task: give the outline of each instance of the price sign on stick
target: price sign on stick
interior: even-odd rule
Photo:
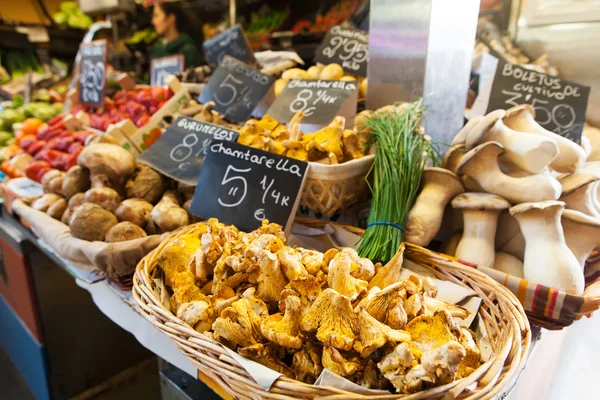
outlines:
[[[201,218],[214,217],[227,224],[233,224],[243,231],[250,231],[256,229],[264,218],[285,227],[286,233],[290,230],[300,198],[301,191],[308,168],[308,163],[226,141],[214,140],[210,145],[191,205],[190,212]]]
[[[169,75],[181,74],[184,69],[184,59],[183,55],[174,55],[171,56],[153,59],[151,65],[150,85],[155,86],[161,86],[165,85],[166,79]]]
[[[106,40],[100,40],[85,44],[81,43],[81,57],[79,87],[79,103],[84,104],[93,105],[101,107],[104,105],[104,93],[106,78]]]
[[[361,76],[366,77],[369,54],[368,46],[369,36],[367,32],[353,28],[345,28],[337,25],[330,28],[319,48],[316,51],[314,61],[325,64],[336,63],[342,66],[345,71]]]
[[[357,88],[357,81],[298,80],[291,80],[276,99],[267,112],[268,115],[283,123],[289,122],[296,113],[302,111],[306,115],[302,120],[303,130],[306,125],[315,125],[322,126],[331,122],[335,116],[341,115],[349,119],[356,114]]]
[[[579,84],[545,74],[523,68],[500,60],[497,66],[496,71],[491,89],[487,111],[492,111],[496,109],[507,109],[522,104],[529,104],[534,108],[536,121],[546,129],[580,144],[590,88]]]
[[[225,115],[230,119],[237,122],[245,122],[251,115],[253,111],[267,93],[274,82],[274,78],[266,75],[238,60],[227,55],[221,62],[218,67],[214,72],[206,86],[201,93],[198,99],[201,103],[205,103],[209,101],[214,101],[215,105],[215,109]]]
[[[238,132],[219,126],[189,118],[180,116],[172,123],[158,140],[150,148],[140,155],[139,160],[164,174],[174,179],[193,186],[197,183],[211,140],[218,139],[233,142],[237,140]]]
[[[203,45],[204,53],[208,64],[212,66],[218,65],[227,54],[245,63],[251,63],[255,60],[251,46],[242,29],[238,24],[224,32],[204,42]]]

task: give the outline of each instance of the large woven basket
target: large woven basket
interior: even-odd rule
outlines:
[[[310,162],[310,166],[306,182],[301,197],[301,205],[316,213],[320,213],[328,217],[332,216],[336,211],[344,209],[365,198],[369,191],[366,176],[373,163],[374,155],[367,156],[340,164],[328,165],[314,162]]]
[[[170,337],[194,365],[238,399],[314,399],[398,399],[451,399],[459,396],[471,399],[493,399],[506,393],[512,388],[525,364],[529,350],[531,336],[529,324],[520,303],[510,291],[480,271],[450,260],[418,246],[406,243],[405,257],[429,269],[440,279],[448,280],[474,290],[483,301],[478,314],[486,326],[493,352],[491,358],[468,377],[449,384],[410,395],[391,394],[374,396],[357,394],[333,387],[316,386],[283,377],[279,378],[268,391],[259,386],[243,368],[215,340],[197,332],[166,309],[155,295],[153,279],[160,277],[157,262],[163,249],[177,238],[194,230],[196,225],[190,225],[173,233],[139,263],[134,278],[133,295],[139,306],[139,312],[161,331]]]

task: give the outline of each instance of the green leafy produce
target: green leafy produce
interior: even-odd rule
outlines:
[[[423,112],[422,101],[410,103],[404,108],[390,113],[374,115],[367,123],[372,130],[376,149],[374,163],[369,173],[373,183],[371,189],[373,196],[368,222],[368,226],[360,241],[358,251],[360,256],[385,263],[393,257],[402,243],[404,234],[403,229],[409,212],[415,200],[421,181],[424,168],[430,158],[436,161],[437,153],[435,146],[419,129]]]
[[[6,109],[0,113],[0,130],[7,131],[12,129],[12,124],[22,122],[26,118],[22,111],[15,109]]]
[[[14,140],[14,136],[9,132],[5,131],[0,131],[0,147],[4,147],[4,146],[8,145],[11,140]]]
[[[60,4],[60,11],[54,14],[53,18],[56,23],[60,25],[65,25],[71,28],[80,29],[84,30],[89,28],[93,22],[91,18],[82,12],[79,8],[76,2],[67,1]]]

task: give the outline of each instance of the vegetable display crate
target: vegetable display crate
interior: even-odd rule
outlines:
[[[240,364],[215,340],[194,330],[165,307],[159,298],[155,280],[158,279],[158,261],[163,249],[196,229],[196,225],[190,225],[173,233],[139,263],[134,278],[133,297],[137,300],[139,312],[157,328],[171,338],[194,365],[236,398],[245,399],[255,398],[268,399],[318,398],[323,399],[393,399],[397,398],[416,399],[434,399],[464,397],[471,399],[492,399],[505,394],[515,383],[527,360],[531,339],[530,327],[521,304],[511,292],[482,272],[436,254],[428,250],[412,244],[406,244],[405,259],[416,262],[442,280],[446,280],[472,290],[483,300],[477,316],[488,330],[492,350],[490,358],[467,377],[442,386],[407,395],[401,394],[358,394],[334,387],[312,385],[284,377],[277,379],[268,391],[262,388]]]

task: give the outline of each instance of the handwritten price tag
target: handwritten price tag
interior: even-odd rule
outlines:
[[[236,141],[239,133],[226,128],[186,117],[178,117],[165,132],[150,148],[140,155],[139,160],[159,171],[165,175],[189,185],[196,185],[210,144],[213,139],[217,139],[229,141]]]
[[[106,40],[100,40],[80,45],[81,53],[81,63],[79,83],[79,103],[91,105],[95,105],[101,107],[104,105],[104,93],[106,77]]]
[[[529,70],[503,61],[499,61],[492,86],[487,109],[488,112],[497,109],[505,109],[522,104],[530,104],[534,107],[536,121],[546,129],[565,137],[579,144],[581,140],[582,131],[585,120],[588,99],[590,91],[589,87],[545,74]]]
[[[191,213],[201,218],[209,218],[214,217],[227,224],[232,224],[245,231],[255,230],[264,219],[281,224],[289,232],[300,199],[300,195],[308,168],[308,163],[226,141],[214,140],[209,147],[199,179],[190,210]]]
[[[334,63],[340,64],[345,71],[365,77],[367,76],[367,69],[369,54],[368,46],[369,36],[367,32],[353,28],[344,28],[337,25],[330,28],[319,48],[316,51],[314,60],[325,64]]]
[[[353,107],[353,113],[343,116],[350,117],[356,113],[357,81],[296,80],[291,80],[274,102],[266,113],[280,122],[287,123],[297,112],[304,111],[305,117],[301,124],[320,125],[325,125],[331,122],[336,115],[342,115],[341,109],[347,104]]]
[[[254,55],[249,42],[242,28],[238,24],[224,32],[204,42],[203,45],[204,52],[208,65],[215,66],[220,64],[224,57],[228,55],[246,63],[250,63],[254,62]]]
[[[201,103],[212,101],[216,102],[214,108],[235,122],[244,122],[251,116],[253,111],[267,93],[274,82],[274,78],[268,76],[240,61],[234,58],[227,56],[223,59],[198,98]]]
[[[150,85],[155,86],[161,86],[165,85],[166,79],[169,75],[180,74],[184,71],[184,59],[183,55],[174,55],[171,56],[153,59],[151,65],[151,74]]]

